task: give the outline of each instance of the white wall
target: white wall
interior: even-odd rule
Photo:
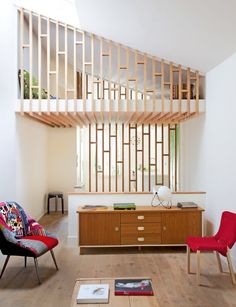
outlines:
[[[0,116],[0,142],[1,146],[0,155],[0,201],[9,200],[15,200],[23,205],[30,214],[35,218],[39,218],[44,211],[44,196],[47,191],[46,183],[47,179],[45,170],[46,164],[47,137],[46,132],[48,128],[35,122],[30,121],[25,118],[16,118],[15,111],[15,107],[17,95],[17,87],[18,83],[17,68],[17,13],[12,1],[5,1],[1,3],[0,19],[3,26],[0,27],[0,38],[1,42],[0,59],[0,77],[1,93]]]
[[[48,153],[48,187],[49,191],[60,191],[64,193],[65,202],[65,206],[67,210],[67,192],[72,191],[77,182],[76,165],[76,128],[49,128]],[[54,210],[53,199],[51,205],[50,210]],[[62,209],[61,208],[59,203],[58,209]]]
[[[234,197],[236,180],[236,149],[235,126],[236,102],[235,87],[236,53],[212,70],[206,76],[206,94],[207,101],[206,124],[207,154],[207,161],[206,170],[208,178],[207,183],[208,202],[206,216],[209,221],[209,231],[213,230],[213,232],[217,230],[219,224],[222,211],[227,210],[236,212],[236,205]],[[233,252],[236,264],[236,246]]]
[[[48,189],[48,132],[49,128],[45,125],[43,125],[32,120],[18,115],[16,119],[16,187],[17,201],[22,204],[26,211],[30,213],[34,218],[38,218],[44,214],[45,210],[45,200]]]
[[[179,191],[206,191],[206,157],[207,143],[205,131],[206,121],[205,114],[200,116],[186,121],[180,124],[180,150],[179,173]]]
[[[0,59],[0,90],[1,94],[0,115],[0,183],[0,200],[11,199],[15,199],[16,195],[15,174],[16,161],[15,150],[15,121],[14,104],[17,93],[17,76],[16,71],[17,59],[16,46],[17,42],[16,37],[16,19],[14,14],[15,10],[12,5],[11,1],[3,1],[1,4],[0,16],[1,24],[5,26],[0,26],[0,38],[1,42]]]

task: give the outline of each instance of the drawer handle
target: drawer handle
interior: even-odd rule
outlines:
[[[136,239],[140,242],[143,242],[144,240],[144,238],[143,237],[139,237]]]
[[[115,227],[115,231],[118,232],[119,231],[119,227]]]
[[[163,226],[163,230],[166,231],[167,227],[166,229],[166,226]]]
[[[144,216],[141,215],[136,218],[139,220],[144,220]]]
[[[136,230],[140,231],[144,231],[144,227],[142,226],[140,226],[136,228],[138,229]]]

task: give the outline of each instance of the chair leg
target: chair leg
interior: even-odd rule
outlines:
[[[35,267],[36,271],[37,279],[38,279],[38,283],[41,284],[41,282],[39,276],[38,263],[38,262],[37,258],[34,258]]]
[[[24,260],[24,265],[26,268],[27,264],[27,257],[25,255]]]
[[[7,256],[4,263],[1,273],[0,278],[0,280],[2,276],[8,263],[10,256],[11,255],[7,255]]]
[[[50,197],[48,195],[47,204],[47,214],[49,214],[50,208],[49,209],[50,205]]]
[[[64,200],[62,195],[61,199],[62,209],[62,214],[64,214]]]
[[[190,250],[189,246],[186,247],[187,257],[187,271],[189,275],[190,273]]]
[[[220,273],[223,273],[223,270],[221,261],[219,253],[216,251],[216,255],[218,266]]]
[[[234,272],[231,258],[230,253],[230,251],[228,247],[227,253],[227,257],[228,265],[230,273],[231,279],[234,286],[236,283]]]
[[[196,274],[197,284],[200,285],[200,250],[197,250],[197,267]]]
[[[56,269],[59,270],[57,264],[55,256],[53,250],[50,250],[51,255],[53,259]]]

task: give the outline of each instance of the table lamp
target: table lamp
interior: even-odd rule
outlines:
[[[161,187],[155,186],[153,188],[153,197],[151,203],[152,206],[156,206],[161,205],[166,208],[170,209],[172,206],[172,202],[171,200],[172,196],[171,191],[168,187],[164,186],[159,186]],[[159,202],[159,203],[155,205],[154,202],[155,198],[157,198]]]

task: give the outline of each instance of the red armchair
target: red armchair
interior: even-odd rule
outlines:
[[[187,269],[190,274],[190,252],[192,251],[197,253],[197,272],[196,276],[198,285],[200,285],[200,251],[215,251],[220,272],[223,272],[220,258],[220,254],[225,257],[227,257],[228,266],[231,277],[232,283],[236,284],[235,276],[234,274],[233,267],[230,254],[230,250],[233,246],[236,241],[236,214],[231,212],[226,211],[222,214],[220,226],[218,232],[214,236],[210,237],[189,237],[187,240]]]
[[[53,248],[58,244],[58,240],[51,234],[46,231],[34,220],[28,216],[20,205],[15,202],[0,202],[0,249],[3,255],[7,256],[0,275],[0,279],[2,277],[10,257],[11,256],[23,256],[25,259],[25,267],[27,262],[27,257],[32,257],[34,260],[37,277],[39,284],[41,283],[39,276],[38,269],[38,263],[37,258],[49,251],[50,251],[52,257],[56,268],[58,271],[58,268],[55,257],[53,252]]]

